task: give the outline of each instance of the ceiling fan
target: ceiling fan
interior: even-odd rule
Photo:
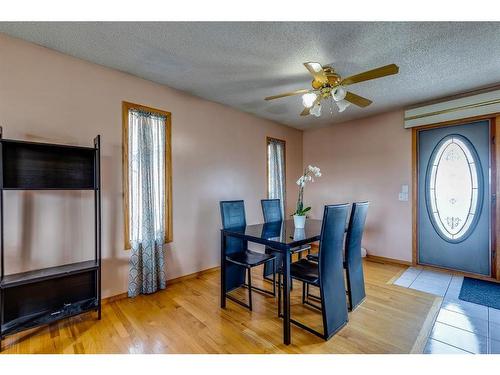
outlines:
[[[338,107],[339,112],[343,112],[351,103],[363,108],[371,104],[372,101],[348,91],[345,87],[354,84],[399,73],[399,67],[394,64],[384,66],[351,76],[343,79],[334,69],[332,65],[327,65],[323,66],[316,62],[307,62],[303,64],[313,76],[312,85],[312,89],[302,89],[282,94],[266,97],[265,100],[271,100],[296,95],[302,94],[302,102],[305,108],[300,115],[305,116],[312,114],[318,118],[321,114],[321,103],[323,100],[332,99]]]

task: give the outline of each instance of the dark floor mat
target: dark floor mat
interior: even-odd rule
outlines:
[[[461,290],[459,295],[459,299],[465,301],[491,307],[496,309],[500,309],[500,284],[492,282],[464,277],[464,279]]]

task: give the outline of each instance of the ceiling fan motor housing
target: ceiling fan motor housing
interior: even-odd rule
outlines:
[[[316,79],[312,81],[312,87],[317,90],[323,87],[334,87],[339,85],[341,81],[341,79],[340,75],[336,73],[332,67],[328,66],[323,66],[323,70],[327,79],[327,82],[323,82],[316,80]]]
[[[314,81],[313,79],[312,84],[313,89],[317,90],[321,88],[324,84],[322,82],[315,80]]]

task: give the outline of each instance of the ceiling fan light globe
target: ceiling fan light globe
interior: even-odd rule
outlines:
[[[346,89],[342,86],[340,86],[340,85],[336,87],[332,95],[335,101],[338,102],[344,100],[347,94],[347,93]]]
[[[336,104],[338,108],[339,112],[342,112],[351,105],[350,104],[348,101],[344,100],[339,100],[341,101],[337,101]]]
[[[313,107],[314,104],[317,98],[317,95],[314,93],[307,93],[302,96],[302,103],[304,107],[309,108]]]
[[[320,104],[316,104],[310,111],[310,113],[316,117],[320,117],[321,115],[321,108]]]

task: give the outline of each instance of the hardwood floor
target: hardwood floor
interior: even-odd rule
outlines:
[[[234,353],[407,353],[419,351],[419,342],[429,333],[429,320],[433,320],[434,304],[439,300],[435,296],[388,284],[389,281],[404,270],[405,266],[368,261],[364,263],[367,297],[364,303],[349,315],[349,324],[327,342],[297,327],[292,326],[292,345],[286,347],[282,342],[282,321],[276,315],[276,300],[258,293],[254,293],[254,311],[250,312],[228,300],[226,310],[219,309],[219,271],[215,270],[192,279],[184,280],[168,286],[167,290],[148,296],[111,301],[103,306],[102,321],[96,321],[96,314],[92,313],[65,320],[47,327],[41,327],[5,338],[2,344],[3,353]],[[301,286],[296,282],[292,296],[292,316],[319,329],[321,325],[321,314],[302,305],[300,298]],[[270,283],[260,281],[261,267],[254,271],[254,279],[270,288]],[[245,298],[246,293],[237,291],[239,298]]]

